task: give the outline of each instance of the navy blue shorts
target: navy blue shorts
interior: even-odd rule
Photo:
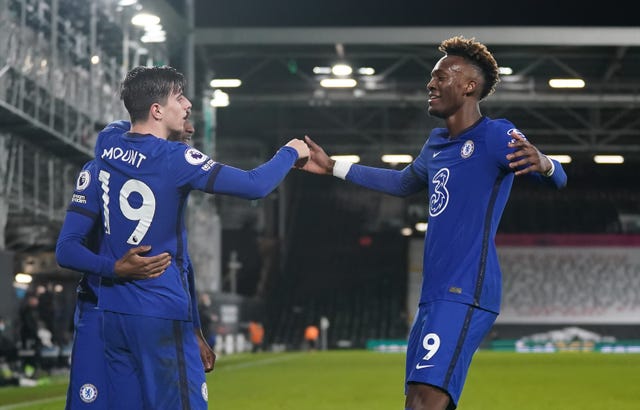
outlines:
[[[439,387],[448,393],[453,403],[457,406],[471,362],[472,357],[491,328],[497,317],[496,313],[484,310],[460,303],[445,301],[436,301],[419,306],[408,340],[406,364],[406,384],[413,383],[421,383]],[[405,394],[408,389],[405,385]]]
[[[95,303],[78,300],[74,315],[74,336],[70,367],[70,378],[65,409],[78,409],[107,410],[108,406],[104,343],[102,335],[103,311],[97,308]]]
[[[122,314],[104,311],[104,322],[105,353],[107,361],[107,372],[109,384],[109,399],[111,408],[122,410],[154,410],[158,409],[175,410],[204,410],[208,408],[208,393],[203,365],[198,344],[191,321],[181,321],[142,316]]]

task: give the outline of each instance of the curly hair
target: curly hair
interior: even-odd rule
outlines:
[[[448,55],[453,55],[462,57],[478,68],[482,72],[485,82],[479,98],[481,100],[494,92],[496,86],[499,81],[499,74],[498,65],[494,57],[484,44],[480,43],[473,38],[468,39],[462,36],[455,36],[441,42],[438,50]]]

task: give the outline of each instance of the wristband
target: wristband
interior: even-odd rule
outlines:
[[[349,171],[352,164],[351,162],[340,160],[336,160],[332,171],[333,175],[344,180],[346,176]]]

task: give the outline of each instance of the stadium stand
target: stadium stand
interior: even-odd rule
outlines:
[[[640,297],[637,290],[640,286],[640,261],[637,256],[637,247],[555,247],[499,247],[504,277],[503,311],[500,318],[501,322],[530,322],[535,321],[543,323],[556,322],[617,323],[638,321],[640,317]]]
[[[380,203],[379,197],[366,191],[344,186],[329,178],[307,177],[312,188],[301,191],[299,208],[305,210],[305,218],[294,218],[289,221],[290,228],[288,250],[282,274],[268,299],[271,306],[268,327],[274,330],[268,343],[284,344],[294,348],[299,346],[304,327],[310,323],[318,323],[321,316],[327,317],[331,324],[328,334],[328,346],[364,347],[369,338],[405,338],[407,329],[404,313],[406,273],[405,238],[396,230],[369,233],[369,224]],[[361,201],[364,195],[368,201]]]

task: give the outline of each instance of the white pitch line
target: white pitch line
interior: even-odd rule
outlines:
[[[226,366],[223,371],[261,366],[291,360],[302,356],[302,354],[291,354],[283,356],[267,358],[250,362]],[[18,409],[34,405],[47,403],[62,399],[63,399],[67,396],[59,396],[50,398],[18,403],[11,405],[0,406],[0,410],[11,410]]]
[[[295,354],[283,356],[277,357],[267,358],[260,360],[253,361],[245,363],[241,363],[239,364],[226,366],[223,370],[233,370],[252,367],[265,365],[273,363],[281,362],[291,360],[295,358],[301,357],[303,355]],[[0,410],[5,410],[1,408],[0,408]]]
[[[8,405],[0,406],[0,410],[11,410],[18,409],[39,404],[44,404],[67,398],[64,394],[63,396],[58,396],[45,399],[42,399]]]

